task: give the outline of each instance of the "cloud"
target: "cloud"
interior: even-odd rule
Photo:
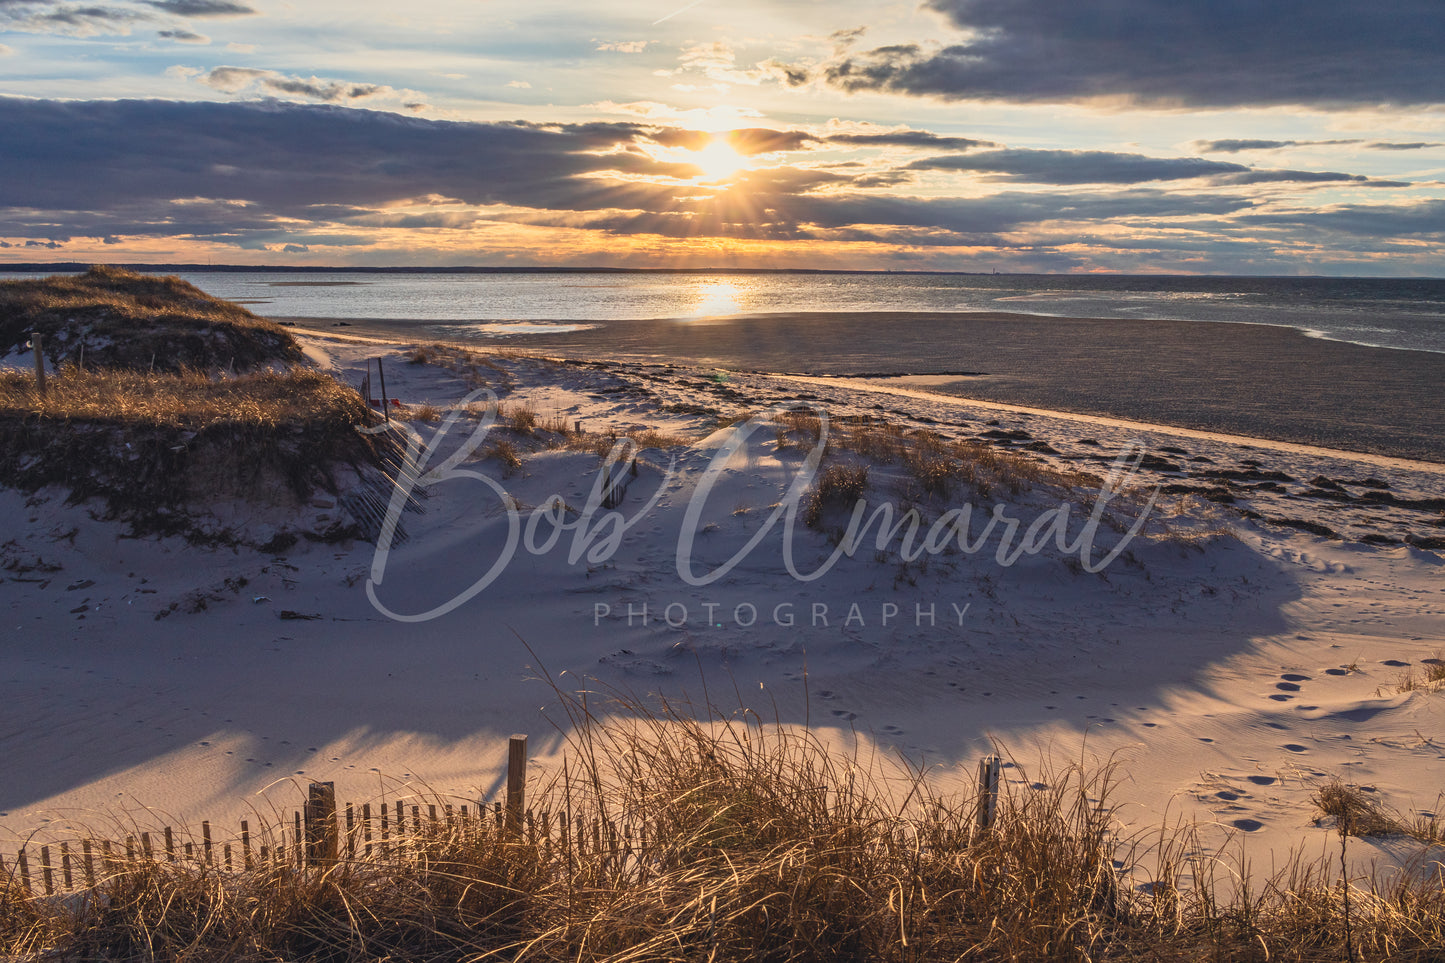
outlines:
[[[55,3],[48,0],[19,0],[15,2],[0,4],[0,29],[32,33],[55,34],[82,38],[106,34],[129,34],[135,24],[154,20],[153,16],[146,12],[110,6]]]
[[[403,93],[387,85],[326,80],[315,77],[305,78],[284,75],[276,71],[232,66],[219,66],[197,78],[200,82],[214,89],[233,94],[253,88],[263,91],[317,100],[329,103],[338,103],[386,95],[396,95]],[[414,109],[424,108],[426,104],[416,104]]]
[[[630,122],[551,125],[433,121],[392,113],[278,101],[217,103],[152,101],[66,102],[0,98],[0,169],[0,207],[75,211],[94,235],[155,232],[109,224],[110,217],[173,219],[198,227],[196,220],[236,222],[255,228],[274,216],[336,218],[340,207],[355,213],[414,197],[434,195],[471,205],[604,206],[613,204],[670,205],[676,186],[598,179],[609,172],[636,174],[685,174],[691,165],[658,163],[636,148],[664,135],[661,127]],[[257,70],[229,68],[243,85]]]
[[[208,44],[212,41],[209,37],[183,29],[157,31],[158,36],[164,39],[171,39],[178,43],[201,44]]]
[[[817,163],[819,147],[936,149],[950,138],[925,131],[812,131],[742,127],[729,135],[741,149],[774,158],[721,182],[697,183],[692,165],[669,160],[668,149],[703,146],[712,134],[662,121],[638,119],[569,123],[443,121],[352,107],[282,101],[48,101],[0,97],[0,170],[0,235],[15,243],[60,244],[71,238],[203,241],[281,255],[286,247],[415,248],[423,259],[451,244],[490,254],[499,250],[489,237],[517,238],[518,225],[570,231],[557,250],[592,250],[602,259],[625,256],[628,237],[869,243],[952,257],[973,246],[1013,251],[1043,264],[1069,236],[1096,255],[1063,252],[1083,266],[1115,247],[1122,264],[1139,265],[1147,247],[1228,248],[1231,265],[1250,251],[1322,250],[1321,237],[1337,237],[1329,251],[1365,246],[1414,265],[1421,245],[1391,253],[1392,239],[1432,238],[1445,229],[1445,202],[1304,209],[1299,191],[1271,192],[1267,182],[1342,177],[1353,187],[1360,175],[1262,170],[1206,158],[1156,158],[1124,153],[959,148],[932,158],[912,155],[919,169],[953,169],[1033,186],[980,194],[977,182],[957,197],[935,186],[911,195],[898,185],[916,171],[866,162]],[[216,79],[246,89],[271,72],[233,66]],[[796,164],[776,161],[789,151],[807,152]],[[799,248],[821,258],[828,248]]]
[[[982,147],[998,147],[995,142],[970,138],[939,135],[925,130],[899,130],[874,133],[836,133],[820,138],[824,143],[867,147],[871,146],[888,147],[927,148],[946,150],[965,150]]]
[[[1325,210],[1244,216],[1241,220],[1252,225],[1279,227],[1294,227],[1337,232],[1350,235],[1375,237],[1430,236],[1445,238],[1445,200],[1435,199],[1408,204],[1388,205],[1342,205]]]
[[[1445,25],[1436,0],[1394,0],[1384,7],[1353,0],[1116,0],[1104,5],[1073,0],[925,0],[963,34],[962,41],[941,48],[901,43],[836,56],[822,69],[825,83],[847,92],[877,91],[960,100],[1039,102],[1092,101],[1166,107],[1305,105],[1324,107],[1445,104],[1445,70],[1440,69],[1440,50],[1445,48]]]
[[[593,49],[597,51],[606,51],[633,54],[643,52],[650,42],[645,40],[602,42],[593,41],[598,44]]]
[[[529,89],[533,86],[529,82],[518,80],[514,80],[507,83],[505,86],[509,88],[522,89]]]
[[[1389,151],[1407,151],[1440,147],[1445,145],[1439,142],[1410,142],[1406,143],[1386,142],[1372,142],[1365,145],[1367,149]]]
[[[1275,150],[1294,147],[1313,146],[1361,145],[1363,149],[1387,151],[1406,151],[1445,146],[1437,142],[1366,142],[1361,139],[1304,140],[1271,140],[1226,139],[1222,140],[1196,140],[1190,146],[1202,153],[1234,153],[1259,150]]]
[[[1193,142],[1191,146],[1196,150],[1203,153],[1234,153],[1258,150],[1274,150],[1299,146],[1334,145],[1350,145],[1363,143],[1358,139],[1330,140],[1313,140],[1309,141],[1291,140],[1227,139],[1221,140],[1201,140]]]
[[[768,128],[739,128],[728,132],[726,136],[727,143],[739,153],[748,156],[766,153],[804,150],[816,142],[816,138],[806,132],[795,130],[776,130]]]
[[[8,56],[13,54],[14,52],[13,48],[3,44],[0,44],[0,56]]]
[[[257,10],[248,4],[229,0],[140,0],[145,4],[176,16],[199,18],[243,16],[259,14]]]
[[[1370,178],[1345,173],[1283,170],[1258,170],[1239,164],[1194,157],[1164,158],[1135,154],[1098,151],[1016,149],[1002,149],[968,153],[937,156],[912,161],[904,169],[964,171],[982,174],[993,180],[1062,185],[1073,184],[1134,184],[1150,182],[1210,178],[1214,183],[1251,184],[1274,182],[1365,182]]]

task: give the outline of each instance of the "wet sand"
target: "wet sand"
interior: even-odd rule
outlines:
[[[930,379],[928,390],[977,399],[1445,463],[1445,354],[1382,349],[1312,338],[1296,330],[1277,326],[1180,321],[1055,318],[1008,314],[798,313],[676,321],[610,321],[584,331],[476,339],[483,344],[529,349],[581,359],[623,358],[708,365],[726,369],[835,376],[956,374],[957,380]],[[404,339],[463,339],[465,324],[397,321],[352,321],[350,331]],[[327,328],[319,319],[294,319],[307,327]]]

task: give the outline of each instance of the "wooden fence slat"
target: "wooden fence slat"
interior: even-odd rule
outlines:
[[[306,851],[307,863],[311,865],[323,865],[334,863],[339,856],[335,788],[334,782],[310,783],[306,811]]]
[[[83,864],[84,875],[87,887],[93,888],[96,884],[96,877],[94,869],[92,846],[90,839],[82,840]]]
[[[69,891],[73,889],[73,880],[71,858],[68,842],[62,841],[60,845],[62,877],[63,883],[65,890]]]
[[[38,394],[42,397],[46,394],[47,386],[44,356],[42,349],[42,336],[40,332],[36,331],[31,333],[31,341],[34,354],[34,362],[36,378],[36,386]]]
[[[242,820],[240,824],[241,830],[241,840],[243,856],[243,868],[248,871],[251,870],[253,865],[248,821]]]
[[[164,843],[168,862],[174,862],[176,857],[174,843],[172,828],[167,825],[164,829]]]
[[[40,849],[40,855],[44,888],[47,896],[54,896],[54,884],[53,871],[51,863],[49,845],[42,845]]]
[[[509,740],[508,753],[506,803],[507,809],[507,827],[509,835],[516,836],[520,835],[525,804],[526,768],[527,764],[527,736],[523,734],[512,734]]]
[[[992,826],[996,816],[1000,781],[1001,762],[997,755],[989,755],[980,760],[978,771],[978,795],[977,828],[979,832],[987,832]]]
[[[31,895],[31,886],[29,872],[27,853],[25,847],[21,847],[17,854],[16,860],[18,881],[24,894],[28,897]]]

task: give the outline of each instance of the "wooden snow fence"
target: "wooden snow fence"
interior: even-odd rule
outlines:
[[[138,830],[121,838],[84,837],[35,845],[23,844],[8,858],[0,856],[0,898],[40,898],[93,890],[139,866],[169,864],[226,873],[287,869],[299,872],[323,872],[341,863],[372,862],[421,856],[448,842],[490,837],[499,842],[536,848],[542,860],[569,867],[599,856],[610,872],[647,874],[651,841],[658,837],[647,825],[622,823],[582,809],[532,809],[526,802],[527,736],[510,737],[506,785],[502,798],[455,804],[433,797],[406,796],[363,803],[338,803],[333,782],[311,782],[301,808],[272,817],[240,820],[235,835],[218,834],[210,821],[201,821],[199,834],[165,826],[155,830]],[[999,757],[990,755],[980,761],[976,833],[992,829],[999,791]]]

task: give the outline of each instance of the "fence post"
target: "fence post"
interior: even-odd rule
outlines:
[[[337,823],[335,782],[314,782],[309,785],[305,816],[305,827],[307,862],[311,865],[321,865],[333,863],[337,860],[339,839]]]
[[[507,810],[506,827],[509,835],[516,836],[520,834],[525,803],[525,792],[527,757],[527,736],[523,734],[514,734],[510,737],[507,772]]]
[[[385,386],[384,371],[382,365],[382,360],[379,356],[376,360],[379,379],[380,383],[381,403],[386,422],[390,424],[387,395]]]
[[[36,384],[39,395],[44,396],[47,389],[44,355],[42,349],[42,334],[36,330],[31,332],[31,342],[34,354],[34,360],[36,376]]]
[[[26,897],[30,897],[32,893],[26,848],[22,847],[17,854],[16,860],[18,881],[22,891]]]
[[[990,754],[980,760],[978,770],[978,795],[977,828],[980,833],[986,832],[991,828],[996,816],[1000,781],[1001,762],[999,756]]]

